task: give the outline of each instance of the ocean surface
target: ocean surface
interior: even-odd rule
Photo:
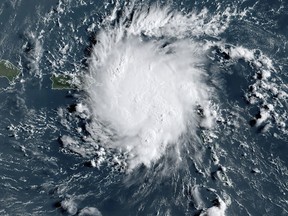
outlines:
[[[287,105],[288,93],[287,60],[288,22],[288,2],[284,0],[253,0],[157,1],[37,0],[1,0],[0,5],[0,59],[8,60],[22,71],[19,77],[12,82],[0,77],[0,215],[55,215],[134,216],[138,215],[195,216],[260,216],[288,216],[288,122]],[[61,89],[52,88],[51,76],[70,76],[71,85]]]

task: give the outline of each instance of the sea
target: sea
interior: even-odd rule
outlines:
[[[145,0],[0,0],[0,59],[7,60],[17,67],[21,73],[11,82],[0,76],[0,215],[6,216],[53,216],[57,215],[126,216],[281,216],[288,216],[288,56],[288,2],[284,0],[169,0],[165,1]],[[53,86],[53,77],[69,76],[69,83],[60,88]]]

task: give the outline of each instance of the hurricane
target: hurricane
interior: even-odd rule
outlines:
[[[85,89],[89,106],[92,110],[94,127],[104,127],[108,129],[110,137],[106,133],[105,145],[122,151],[129,155],[129,170],[143,164],[148,167],[163,155],[168,146],[177,146],[175,151],[185,139],[185,135],[189,131],[195,142],[199,138],[196,131],[200,124],[200,119],[197,113],[197,107],[202,109],[206,119],[201,124],[209,127],[213,127],[212,110],[209,106],[213,97],[212,86],[208,86],[208,74],[205,68],[206,54],[209,45],[196,41],[196,37],[205,33],[195,29],[199,23],[203,23],[206,18],[204,10],[198,14],[189,14],[185,15],[178,12],[173,12],[170,8],[154,5],[149,8],[145,7],[138,9],[132,8],[116,20],[110,20],[96,36],[96,43],[93,48],[89,62],[89,73],[85,78]],[[216,34],[217,29],[211,31],[207,25],[207,31]],[[173,30],[180,28],[181,32]],[[177,155],[178,159],[181,159],[181,155]],[[96,137],[102,136],[94,133]]]
[[[76,1],[64,0],[29,2],[19,0],[0,3],[0,25],[3,30],[0,36],[0,106],[2,110],[0,126],[0,164],[1,176],[0,215],[47,215],[140,216],[144,215],[173,216],[288,215],[287,196],[288,191],[287,147],[287,100],[288,96],[287,75],[287,3],[281,0],[217,1],[186,1],[112,0],[106,1],[86,0]]]

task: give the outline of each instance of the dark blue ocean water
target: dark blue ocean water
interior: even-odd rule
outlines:
[[[226,46],[244,47],[250,50],[257,50],[270,58],[276,71],[263,85],[258,70],[253,63],[242,58],[231,61],[229,57],[215,46],[209,55],[214,57],[205,66],[210,75],[220,79],[222,84],[215,87],[219,93],[219,110],[223,118],[212,131],[198,131],[203,139],[203,145],[193,148],[188,140],[183,149],[185,168],[172,169],[168,175],[162,175],[164,164],[174,165],[168,156],[164,156],[150,168],[141,166],[129,174],[120,171],[110,163],[112,155],[108,155],[100,168],[91,167],[89,161],[100,155],[89,155],[90,147],[85,144],[84,136],[89,134],[84,130],[86,122],[73,111],[73,106],[86,94],[80,90],[51,90],[51,73],[61,74],[65,73],[79,75],[84,74],[92,44],[105,18],[110,14],[116,3],[112,1],[81,0],[77,1],[61,0],[40,1],[24,0],[3,0],[0,4],[0,59],[8,60],[21,69],[21,76],[11,85],[4,78],[0,78],[0,215],[125,215],[198,215],[214,205],[218,195],[227,205],[226,215],[288,215],[288,162],[287,97],[288,83],[287,73],[288,3],[280,0],[238,1],[180,1],[158,2],[159,6],[170,4],[173,9],[188,13],[206,8],[211,17],[219,12],[220,16],[228,16],[222,13],[230,6],[232,12],[246,14],[241,19],[237,16],[232,17],[226,30],[214,38],[207,35],[196,38],[199,42],[207,40],[225,42]],[[65,148],[59,140],[64,134],[80,140],[81,151],[88,154],[84,157],[71,148]],[[260,109],[271,103],[274,107],[268,120],[258,126],[252,123],[261,117]],[[252,85],[258,86],[263,98],[258,98],[256,104],[248,101]],[[275,93],[264,88],[265,83],[278,88],[279,92]],[[202,167],[197,167],[197,151],[201,152]],[[153,5],[150,1],[136,1],[136,5]],[[120,1],[120,15],[126,1]],[[83,127],[83,132],[77,134],[76,128]],[[63,49],[67,44],[69,48],[66,53]],[[173,149],[168,149],[166,154],[173,153]],[[90,213],[83,214],[89,207]]]

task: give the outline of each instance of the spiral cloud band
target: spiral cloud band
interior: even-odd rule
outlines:
[[[207,120],[206,125],[211,125],[209,102],[211,95],[211,89],[206,82],[207,76],[205,69],[206,53],[209,48],[205,43],[197,42],[197,37],[206,34],[217,35],[224,29],[223,25],[215,18],[208,20],[205,9],[199,13],[184,14],[177,12],[173,12],[168,8],[154,6],[149,8],[133,9],[133,13],[127,9],[127,13],[116,18],[113,14],[96,36],[97,42],[93,48],[89,64],[89,73],[86,77],[86,89],[88,103],[92,111],[94,128],[100,129],[95,131],[95,137],[103,137],[106,132],[105,145],[110,148],[114,148],[129,154],[129,168],[132,169],[142,164],[149,166],[163,155],[168,146],[172,145],[177,146],[180,137],[188,130],[196,136],[196,128],[199,122],[195,109],[200,106],[203,110]],[[202,25],[201,30],[198,25]]]

